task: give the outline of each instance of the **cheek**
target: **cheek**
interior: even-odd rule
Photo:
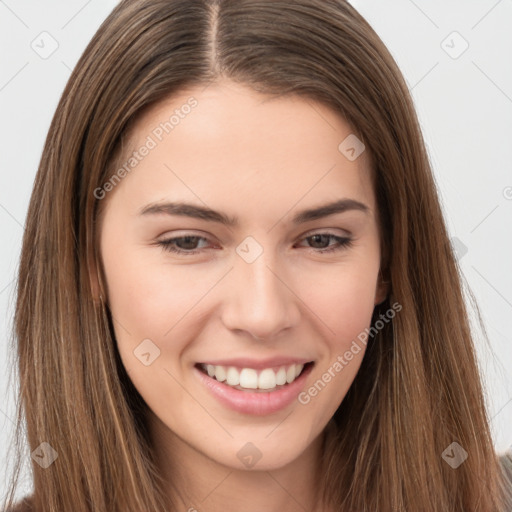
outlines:
[[[125,249],[113,242],[105,245],[103,253],[103,260],[108,290],[109,305],[112,316],[117,345],[122,361],[134,384],[145,398],[150,399],[145,393],[153,393],[164,386],[171,385],[170,381],[163,379],[168,384],[162,384],[162,376],[169,377],[165,370],[172,372],[180,371],[180,356],[187,348],[191,341],[199,337],[204,324],[202,320],[208,299],[207,294],[220,280],[223,273],[213,272],[205,266],[200,270],[192,271],[190,267],[177,265],[155,264],[154,251],[142,250],[133,247]],[[145,367],[145,359],[137,356],[148,353],[151,364]]]
[[[106,250],[104,260],[105,273],[108,287],[109,305],[112,316],[117,348],[124,367],[135,387],[152,410],[161,411],[167,409],[170,395],[177,408],[182,407],[186,398],[172,377],[176,372],[176,363],[180,354],[186,347],[189,335],[194,337],[194,304],[199,301],[200,284],[187,279],[178,271],[163,276],[162,268],[157,268],[139,255],[124,253],[122,257],[109,259],[109,254],[115,254]],[[187,330],[185,336],[180,336],[184,325]]]
[[[367,334],[373,312],[378,271],[378,265],[372,260],[356,265],[352,264],[332,271],[331,275],[318,276],[309,288],[307,303],[319,319],[316,325],[322,331],[317,333],[323,347],[321,359],[316,369],[315,376],[310,382],[309,386],[299,395],[298,401],[304,408],[305,415],[319,424],[327,423],[340,405],[358,373],[366,348]]]
[[[305,297],[304,301],[319,320],[318,325],[333,347],[341,350],[369,326],[375,305],[375,297],[379,266],[378,259],[369,259],[329,268],[323,272],[319,272],[313,277],[302,282],[300,296]]]
[[[108,293],[109,306],[114,318],[114,326],[119,336],[118,341],[131,337],[133,342],[146,338],[162,338],[179,320],[199,299],[204,287],[199,280],[190,279],[190,273],[178,265],[164,264],[165,258],[161,256],[161,249],[136,242],[129,229],[118,229],[113,226],[123,226],[126,222],[121,215],[114,211],[109,222],[105,224],[102,234],[101,251]],[[121,211],[122,207],[117,204],[112,207]]]
[[[335,299],[336,309],[333,318],[333,329],[337,334],[337,343],[343,348],[369,326],[374,308],[375,289],[376,279],[371,279],[371,276],[360,276],[357,280],[352,276],[348,277],[345,286],[342,285],[343,291],[338,294]]]
[[[159,269],[149,264],[142,263],[140,259],[132,260],[127,258],[118,262],[110,270],[107,281],[109,286],[109,297],[111,310],[119,316],[119,322],[123,319],[128,329],[141,333],[142,329],[145,335],[151,335],[161,337],[174,326],[192,305],[198,301],[204,288],[203,284],[191,279],[189,275],[178,271],[172,272],[165,268]]]

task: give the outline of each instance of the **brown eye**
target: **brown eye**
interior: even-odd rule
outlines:
[[[162,240],[158,243],[164,250],[175,253],[184,254],[195,254],[201,251],[196,248],[198,241],[203,240],[207,242],[209,241],[206,238],[198,236],[190,235],[178,237]]]
[[[314,252],[324,253],[338,251],[350,246],[353,242],[351,238],[347,237],[342,237],[328,233],[317,233],[304,238],[303,240],[309,241],[310,247]],[[199,253],[204,248],[197,248],[199,241],[209,242],[206,238],[194,235],[185,235],[187,236],[176,237],[162,240],[157,243],[165,250],[172,253],[187,255],[191,255]],[[333,239],[337,243],[330,244]]]
[[[310,235],[302,240],[310,240],[310,247],[318,252],[323,253],[341,250],[352,245],[353,240],[348,237],[341,237],[333,234],[327,233],[316,233],[318,234]],[[330,240],[335,240],[337,243],[333,245],[328,244]]]

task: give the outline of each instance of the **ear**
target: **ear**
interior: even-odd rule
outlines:
[[[390,284],[388,279],[384,278],[383,274],[381,270],[379,270],[374,303],[376,305],[381,303],[385,301],[388,295],[390,287],[389,284]]]

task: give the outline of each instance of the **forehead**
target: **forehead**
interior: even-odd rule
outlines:
[[[262,210],[272,204],[284,211],[303,201],[310,203],[349,197],[363,201],[374,210],[374,202],[369,155],[355,136],[351,127],[338,113],[321,103],[299,96],[273,96],[263,95],[245,86],[228,81],[215,84],[188,88],[154,105],[141,116],[130,131],[125,151],[118,161],[118,166],[125,165],[129,171],[112,195],[123,195],[131,204],[163,200],[192,200],[206,204],[224,205],[228,203],[238,210],[262,214]],[[136,163],[134,153],[138,152]]]

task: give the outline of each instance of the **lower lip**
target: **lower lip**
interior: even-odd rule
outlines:
[[[201,381],[214,396],[225,406],[231,409],[242,413],[260,416],[267,415],[282,410],[291,404],[303,389],[307,377],[312,370],[313,364],[308,364],[297,379],[278,390],[266,392],[255,392],[238,390],[211,377],[204,373],[196,367],[193,369]]]

